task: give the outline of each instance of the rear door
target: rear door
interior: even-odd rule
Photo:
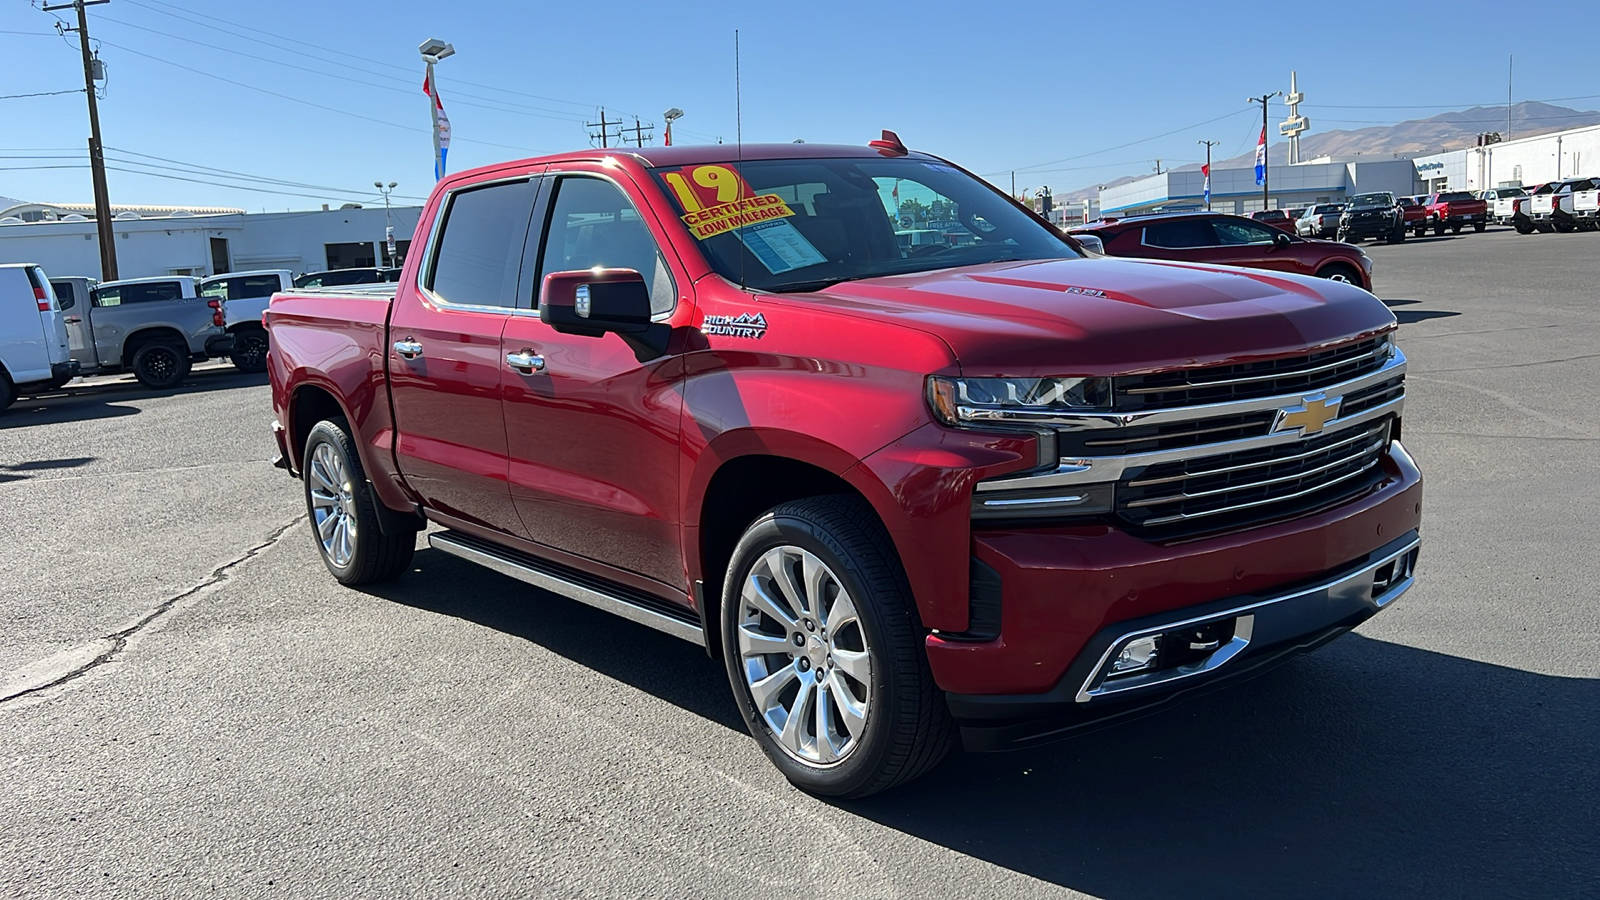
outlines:
[[[98,365],[90,332],[88,289],[90,285],[87,279],[68,278],[52,280],[51,284],[57,297],[57,302],[63,313],[63,322],[67,332],[70,358],[77,361],[86,369],[92,369]]]
[[[1202,263],[1215,261],[1213,252],[1216,239],[1209,220],[1199,218],[1176,218],[1171,220],[1151,222],[1143,227],[1141,240],[1136,248],[1130,248],[1139,256]]]
[[[48,343],[40,318],[40,301],[26,269],[20,266],[0,267],[0,359],[14,384],[47,380],[51,375]]]
[[[656,319],[686,325],[694,313],[686,293],[688,282],[676,258],[662,251],[661,228],[637,185],[614,169],[576,163],[549,177],[539,217],[543,238],[524,304],[530,309],[509,319],[502,343],[502,380],[510,463],[510,489],[529,540],[648,578],[681,591],[686,581],[678,512],[679,448],[682,402],[677,343],[662,357],[641,363],[617,334],[590,337],[558,334],[536,317],[537,288],[546,274],[599,267],[636,269],[650,286]],[[514,368],[505,356],[526,353],[541,358],[537,367]]]
[[[507,486],[506,430],[500,391],[504,362],[500,339],[515,302],[517,284],[537,183],[524,176],[509,180],[463,186],[442,198],[439,223],[430,236],[429,256],[423,261],[418,282],[399,285],[391,315],[387,366],[397,431],[395,450],[399,468],[428,508],[483,528],[515,535],[523,532]]]
[[[1275,230],[1260,223],[1246,220],[1229,218],[1215,220],[1210,223],[1214,231],[1216,247],[1212,249],[1212,261],[1225,264],[1284,271],[1304,274],[1304,267],[1287,248],[1278,246]]]
[[[50,364],[63,364],[70,361],[70,350],[69,339],[62,311],[52,285],[43,269],[38,266],[30,266],[27,270],[30,283],[33,287],[43,331],[47,341]]]

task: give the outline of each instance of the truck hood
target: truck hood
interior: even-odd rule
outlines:
[[[1396,320],[1380,300],[1354,285],[1260,270],[1109,258],[1089,258],[982,265],[848,282],[794,298],[852,315],[890,318],[942,338],[954,352],[963,373],[970,375],[1114,375],[1237,362],[1301,352],[1390,328]]]

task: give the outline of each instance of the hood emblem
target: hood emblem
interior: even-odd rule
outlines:
[[[745,312],[736,316],[714,315],[705,315],[702,330],[705,334],[756,339],[763,338],[768,327],[763,313],[753,313]]]
[[[1302,436],[1320,433],[1328,423],[1338,417],[1343,397],[1328,399],[1323,395],[1319,394],[1305,397],[1300,405],[1278,409],[1271,433],[1275,434],[1298,429]]]

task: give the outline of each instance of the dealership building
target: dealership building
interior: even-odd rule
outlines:
[[[113,207],[112,223],[120,278],[184,275],[200,276],[256,269],[287,269],[297,274],[308,271],[390,264],[385,238],[390,224],[397,239],[395,261],[403,260],[421,212],[421,207],[323,209],[297,212],[267,213],[163,207]],[[0,263],[38,263],[53,277],[75,275],[97,277],[101,270],[94,207],[67,204],[13,203],[0,208]]]
[[[1426,190],[1481,190],[1495,187],[1533,185],[1574,177],[1600,175],[1600,125],[1580,128],[1419,157],[1413,161]]]
[[[1269,173],[1270,192],[1265,208],[1303,207],[1319,203],[1339,203],[1355,193],[1389,191],[1398,196],[1421,193],[1424,188],[1411,159],[1398,159],[1339,162],[1321,159],[1298,164],[1273,166]],[[1182,170],[1153,175],[1100,191],[1099,209],[1102,215],[1125,216],[1162,211],[1204,208],[1204,178],[1199,170]],[[1211,207],[1213,211],[1245,215],[1263,209],[1263,187],[1256,183],[1254,165],[1247,167],[1213,169],[1211,187]]]

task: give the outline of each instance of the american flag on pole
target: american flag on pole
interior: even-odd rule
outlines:
[[[1203,189],[1204,201],[1209,208],[1211,189],[1210,164],[1203,164],[1201,170],[1203,174]]]
[[[1262,186],[1265,181],[1265,169],[1267,161],[1267,131],[1265,125],[1261,132],[1256,151],[1255,174],[1255,183]]]
[[[441,179],[446,172],[446,159],[450,142],[451,126],[435,87],[430,78],[425,76],[423,88],[425,94],[433,98],[433,116],[438,139],[438,157],[436,161],[436,180]]]

